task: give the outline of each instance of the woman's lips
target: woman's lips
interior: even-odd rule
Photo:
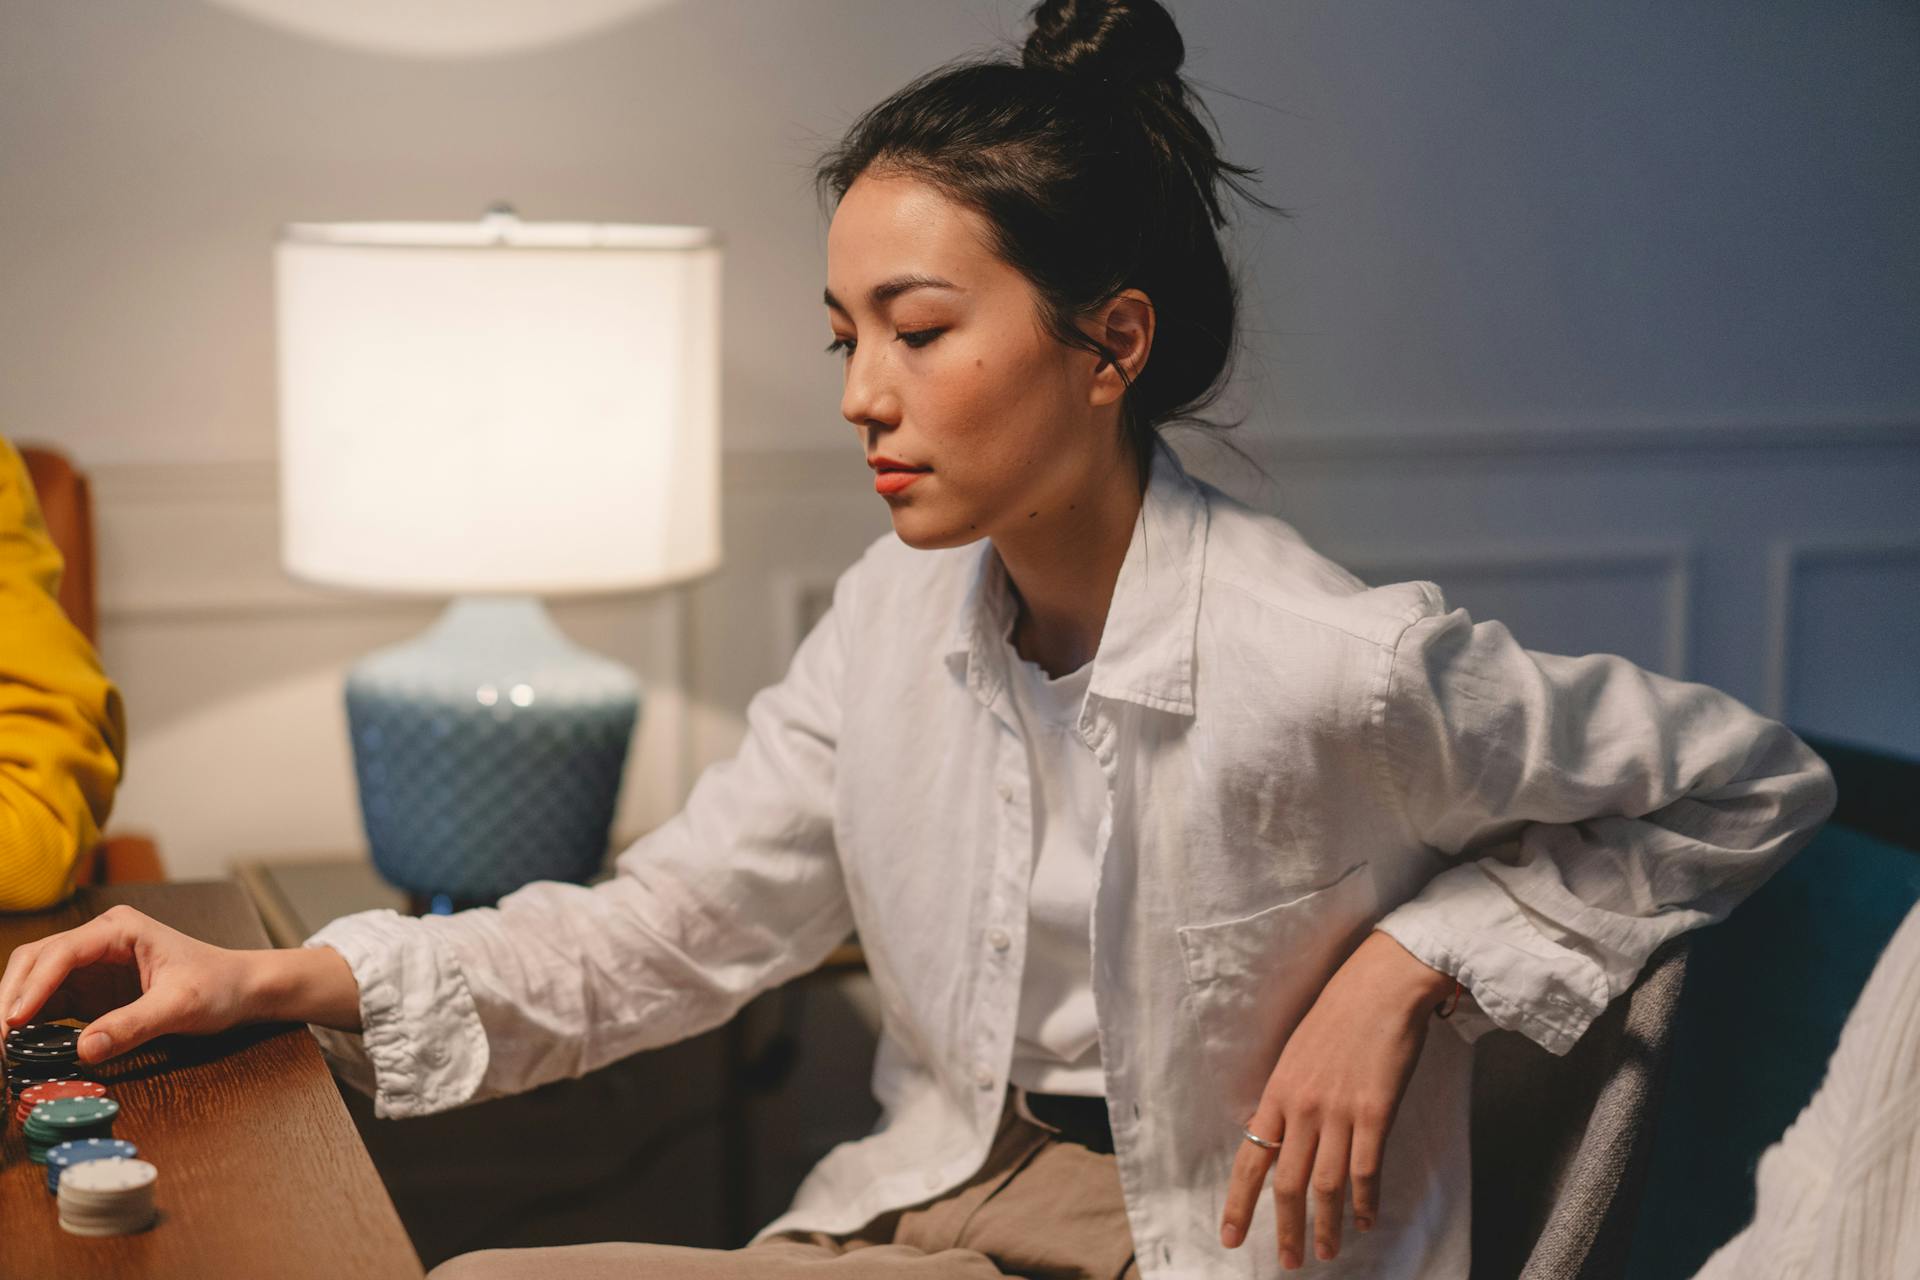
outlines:
[[[904,490],[922,476],[928,473],[929,468],[910,470],[881,470],[876,473],[875,482],[876,492],[883,495],[892,495]]]

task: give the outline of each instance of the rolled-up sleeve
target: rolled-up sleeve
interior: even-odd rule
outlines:
[[[501,899],[497,906],[416,920],[381,911],[346,917],[317,932],[305,945],[334,947],[346,958],[359,988],[363,1031],[355,1036],[314,1028],[345,1079],[372,1093],[377,1115],[398,1117],[425,1114],[581,1074],[638,1051],[668,1044],[722,1024],[756,994],[815,967],[853,928],[833,831],[834,772],[856,565],[839,578],[831,607],[800,645],[783,680],[758,692],[747,707],[747,734],[737,754],[704,770],[680,813],[621,853],[613,877],[594,886],[536,882]]]
[[[1631,986],[1649,955],[1669,937],[1722,919],[1808,842],[1834,809],[1836,787],[1826,763],[1790,730],[1711,686],[1668,678],[1613,654],[1561,655],[1525,649],[1499,621],[1476,622],[1427,583],[1430,610],[1399,633],[1384,680],[1378,739],[1390,794],[1412,836],[1442,856],[1444,869],[1377,924],[1427,964],[1460,980],[1485,1016],[1458,1028],[1470,1040],[1490,1023],[1521,1032],[1557,1055],[1567,1052],[1609,1003]]]

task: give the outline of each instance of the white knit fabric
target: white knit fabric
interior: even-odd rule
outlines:
[[[1909,1280],[1920,1275],[1920,907],[1910,912],[1883,952],[1844,1027],[1824,1081],[1804,1110],[1759,1160],[1754,1221],[1712,1255],[1694,1280]]]

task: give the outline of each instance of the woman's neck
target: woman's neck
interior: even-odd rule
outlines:
[[[1012,535],[995,536],[994,544],[1008,572],[1017,606],[1012,641],[1019,656],[1040,666],[1052,679],[1076,670],[1095,657],[1117,580],[1129,547],[1143,497],[1135,468],[1128,462],[1096,475],[1058,511],[1038,513]]]

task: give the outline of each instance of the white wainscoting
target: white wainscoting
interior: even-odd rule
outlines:
[[[92,472],[99,539],[102,655],[126,697],[132,745],[111,828],[156,834],[170,875],[222,875],[235,859],[356,851],[363,846],[342,698],[345,668],[369,651],[407,639],[432,622],[440,603],[321,590],[291,581],[279,570],[276,471],[265,465],[102,467]],[[622,841],[676,811],[689,785],[692,747],[684,681],[687,605],[681,592],[555,601],[552,612],[572,638],[632,665],[645,686],[641,725],[628,760],[615,830]]]
[[[1451,542],[1420,553],[1348,553],[1341,562],[1365,581],[1376,584],[1419,578],[1439,583],[1452,607],[1466,607],[1472,619],[1502,619],[1529,648],[1555,653],[1602,652],[1618,654],[1648,668],[1683,680],[1687,677],[1693,545],[1689,539],[1621,540],[1583,545],[1546,540],[1518,540],[1478,545]]]
[[[1920,520],[1903,536],[1808,536],[1775,540],[1770,547],[1769,623],[1766,629],[1768,699],[1790,722],[1842,726],[1836,733],[1863,741],[1913,744],[1920,731]]]
[[[1671,676],[1708,682],[1795,726],[1920,753],[1920,423],[1596,430],[1245,440],[1272,482],[1192,433],[1173,437],[1195,473],[1292,522],[1310,542],[1368,582],[1429,578],[1477,619],[1500,618],[1527,647],[1553,652],[1613,652]],[[103,657],[127,697],[133,745],[113,827],[156,833],[173,875],[221,875],[235,858],[356,850],[361,840],[340,689],[345,668],[366,651],[410,637],[433,619],[438,604],[319,590],[289,581],[279,568],[275,470],[266,463],[103,467],[93,470],[100,549]],[[730,454],[724,470],[725,569],[685,590],[556,602],[555,617],[579,641],[633,665],[649,691],[615,827],[621,843],[674,814],[700,769],[736,750],[751,694],[780,677],[795,645],[828,602],[835,577],[889,524],[853,449]]]

